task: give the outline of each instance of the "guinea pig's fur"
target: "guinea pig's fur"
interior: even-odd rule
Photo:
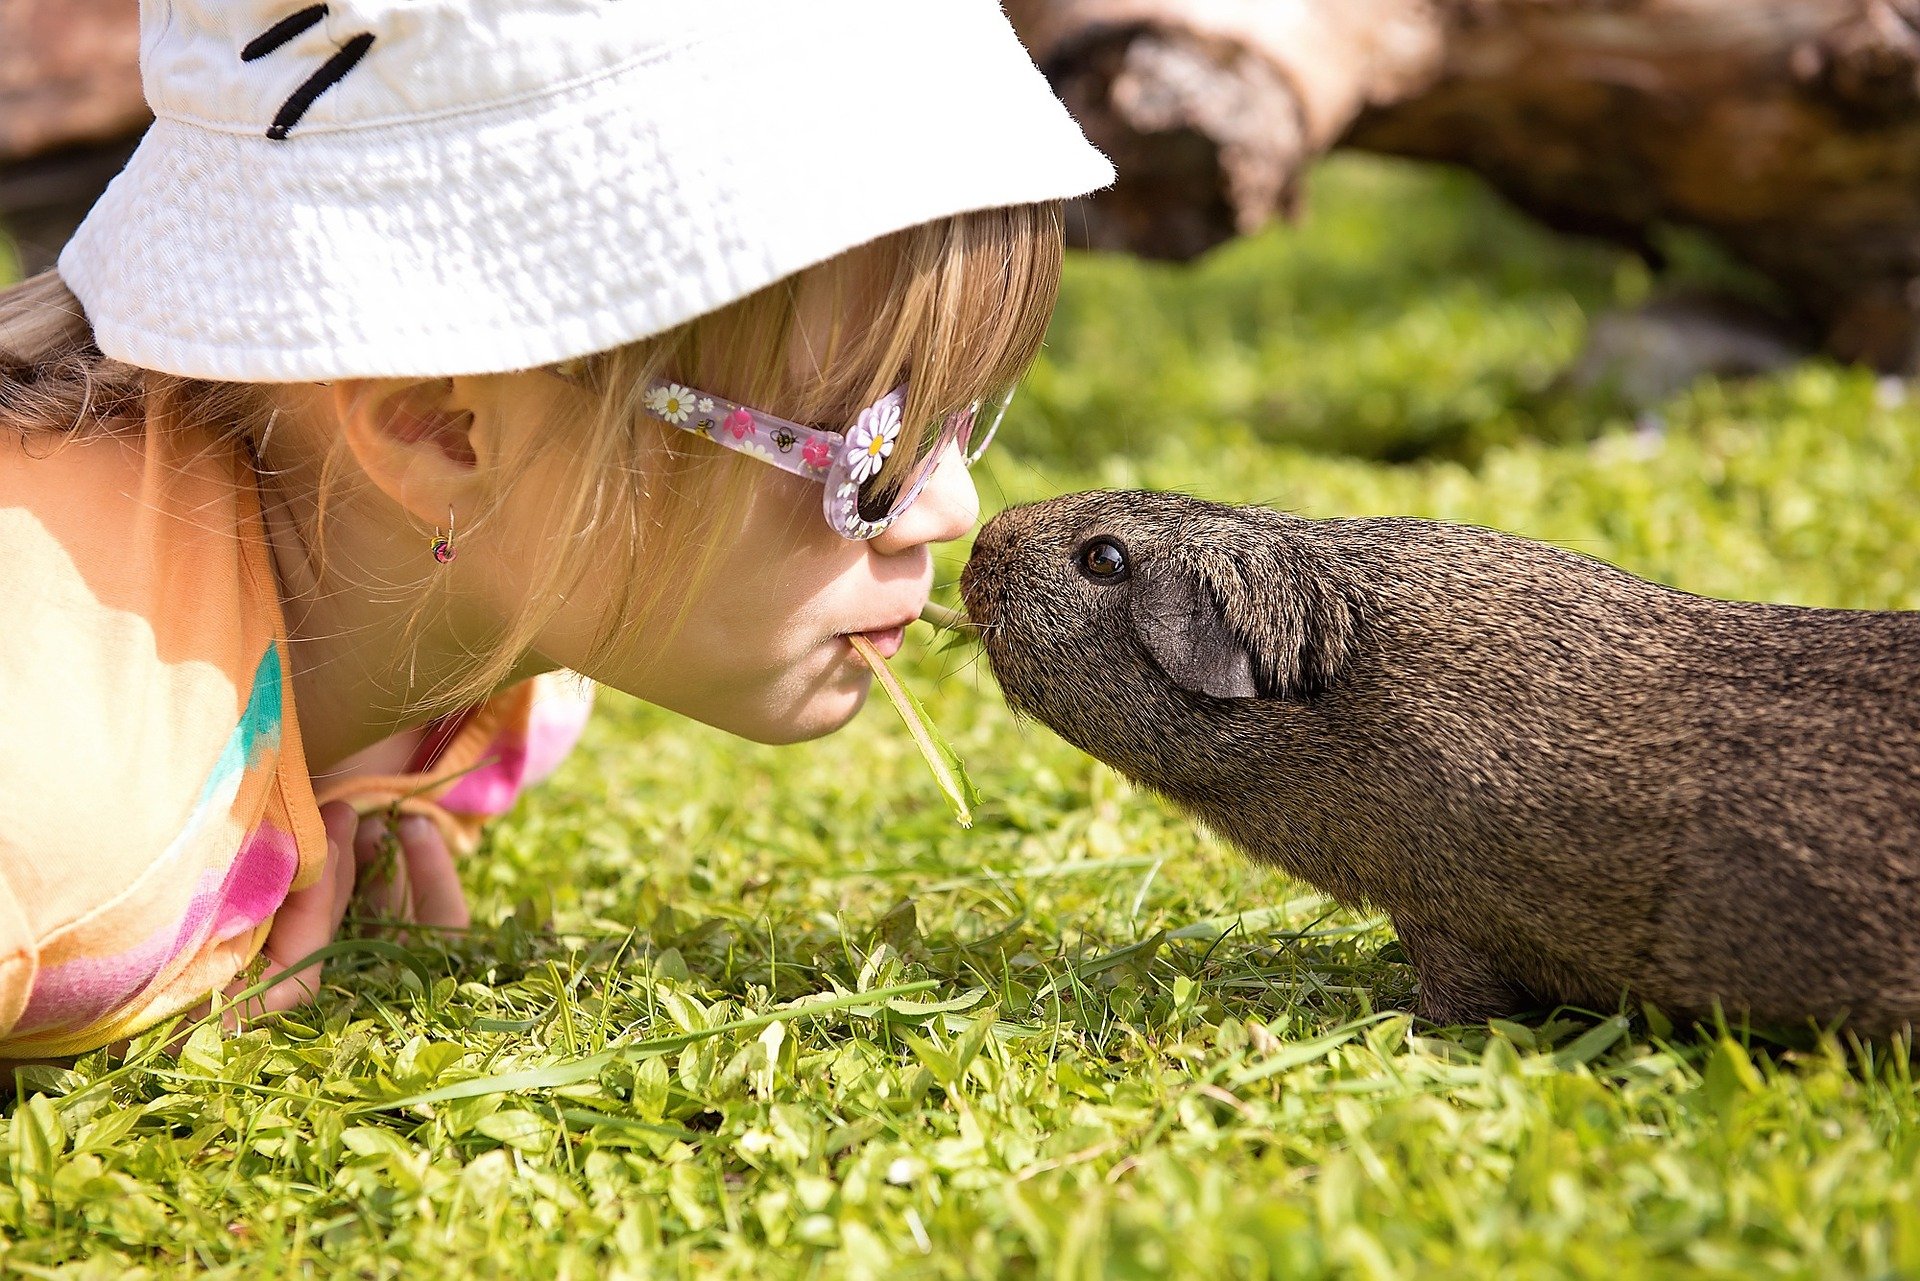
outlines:
[[[1671,591],[1579,554],[1484,529],[1401,518],[1314,520],[1154,492],[1087,492],[1003,512],[981,532],[961,586],[1010,705],[1194,815],[1240,847],[1350,903],[1384,909],[1418,972],[1418,1013],[1441,1023],[1470,1021],[1558,1002],[1610,1010],[1627,990],[1677,1016],[1706,1016],[1718,1005],[1769,1024],[1844,1017],[1863,1032],[1890,1032],[1920,1014],[1920,615],[1724,602]]]

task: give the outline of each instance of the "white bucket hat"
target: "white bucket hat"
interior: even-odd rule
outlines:
[[[84,306],[103,353],[146,368],[210,379],[265,381],[492,372],[531,367],[617,346],[696,317],[837,253],[895,230],[967,210],[1078,196],[1110,183],[1113,172],[1060,105],[992,0],[330,0],[142,0],[142,76],[157,122],[59,257],[59,271]]]

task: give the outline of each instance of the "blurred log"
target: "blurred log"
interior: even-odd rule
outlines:
[[[141,95],[138,67],[138,15],[135,0],[0,0],[0,220],[17,242],[28,271],[47,264],[105,184],[119,168],[150,118]]]
[[[1920,373],[1920,0],[1010,0],[1008,11],[1088,133],[1114,156],[1123,178],[1071,220],[1089,245],[1183,259],[1288,211],[1303,166],[1335,144],[1460,164],[1480,173],[1513,201],[1557,228],[1610,237],[1649,252],[1649,235],[1662,224],[1697,226],[1780,285],[1831,353],[1891,370]]]
[[[1304,166],[1335,143],[1366,105],[1411,96],[1434,77],[1441,54],[1441,25],[1425,0],[1007,0],[1007,13],[1090,138],[1114,159],[1119,176],[1115,188],[1075,211],[1074,229],[1085,245],[1177,260],[1193,257],[1230,236],[1253,231],[1277,213],[1291,210]]]

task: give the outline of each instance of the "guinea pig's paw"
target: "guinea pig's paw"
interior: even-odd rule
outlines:
[[[1522,986],[1503,976],[1494,960],[1472,946],[1436,929],[1405,924],[1396,916],[1395,927],[1415,969],[1418,982],[1414,1011],[1417,1017],[1440,1026],[1472,1025],[1532,1008],[1535,1003]]]

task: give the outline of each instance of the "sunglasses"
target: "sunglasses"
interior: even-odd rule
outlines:
[[[909,509],[931,478],[949,446],[956,446],[970,468],[988,448],[1012,397],[1012,388],[991,401],[979,401],[946,417],[937,432],[922,433],[910,465],[882,481],[881,474],[896,449],[913,445],[902,441],[906,387],[898,387],[861,412],[847,431],[837,432],[806,426],[668,380],[647,385],[643,401],[649,414],[668,424],[825,486],[823,513],[834,532],[850,540],[868,540],[882,533]]]

